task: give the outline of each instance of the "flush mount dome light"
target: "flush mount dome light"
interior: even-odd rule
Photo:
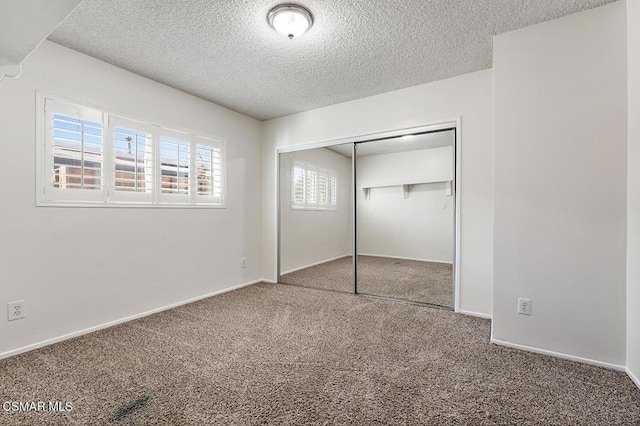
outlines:
[[[311,14],[308,10],[301,6],[293,4],[284,4],[275,7],[268,13],[268,21],[271,27],[275,29],[279,33],[291,39],[298,37],[307,31],[313,25],[313,19]]]

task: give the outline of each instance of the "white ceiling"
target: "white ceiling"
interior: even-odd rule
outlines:
[[[85,0],[49,38],[53,41],[123,68],[261,120],[277,117],[489,68],[492,64],[492,36],[515,29],[608,3],[614,0],[431,0],[304,0],[300,2],[312,12],[315,22],[309,32],[294,40],[285,39],[270,28],[266,18],[268,11],[282,0]]]
[[[453,146],[455,142],[455,135],[453,130],[442,131],[397,137],[369,142],[359,143],[357,147],[357,157],[369,156],[420,150],[436,148],[448,146]],[[352,143],[325,147],[348,158],[352,158]]]

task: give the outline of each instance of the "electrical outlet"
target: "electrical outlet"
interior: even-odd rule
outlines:
[[[523,298],[518,298],[518,308],[517,312],[518,314],[527,315],[531,315],[532,307],[532,303],[531,299]]]
[[[25,300],[13,302],[8,303],[7,308],[7,313],[8,321],[11,321],[23,318],[26,316],[26,311]]]
[[[247,259],[245,258],[241,258],[241,268],[243,268],[243,269],[247,267]]]

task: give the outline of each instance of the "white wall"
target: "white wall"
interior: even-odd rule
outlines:
[[[358,250],[359,254],[365,254],[452,263],[454,252],[454,196],[447,196],[447,184],[438,181],[450,181],[454,179],[453,166],[455,161],[453,147],[442,147],[414,151],[358,157],[357,168],[357,187],[416,182],[440,182],[411,186],[408,198],[404,199],[401,186],[374,188],[370,190],[369,200],[365,200],[363,191],[358,191],[357,200]]]
[[[492,70],[479,72],[309,111],[265,122],[263,126],[263,235],[263,278],[276,279],[276,147],[361,135],[446,121],[461,116],[461,179],[460,186],[461,208],[460,310],[490,315],[492,311],[492,98]]]
[[[50,42],[44,42],[23,64],[23,77],[0,82],[0,132],[2,136],[0,180],[5,183],[0,201],[0,272],[0,307],[11,301],[27,299],[28,318],[10,322],[0,320],[0,354],[32,344],[254,280],[260,277],[261,200],[260,195],[260,151],[261,123],[255,120],[138,76]],[[36,89],[111,109],[136,119],[220,137],[227,140],[228,182],[227,187],[228,209],[69,208],[35,207],[35,139]],[[241,256],[247,257],[247,269],[239,269]]]
[[[628,47],[628,160],[628,187],[627,272],[627,364],[628,370],[635,379],[637,385],[640,386],[640,0],[627,0]]]
[[[314,149],[281,154],[280,172],[281,182],[281,244],[282,256],[281,273],[304,267],[351,254],[352,233],[351,228],[351,168],[351,159],[324,148]],[[337,179],[337,207],[335,211],[307,210],[291,209],[291,169],[292,159],[304,161],[317,167],[335,171]]]
[[[617,3],[501,35],[494,39],[494,284],[493,339],[620,366],[625,364],[625,311],[627,98],[626,93],[626,18],[624,2]],[[533,314],[525,317],[516,313],[518,297],[531,298]]]

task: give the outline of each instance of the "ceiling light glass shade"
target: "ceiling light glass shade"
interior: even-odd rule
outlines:
[[[301,6],[290,4],[285,4],[276,7],[269,12],[268,17],[269,24],[279,33],[291,39],[298,37],[307,31],[313,23],[312,17],[309,11]]]

